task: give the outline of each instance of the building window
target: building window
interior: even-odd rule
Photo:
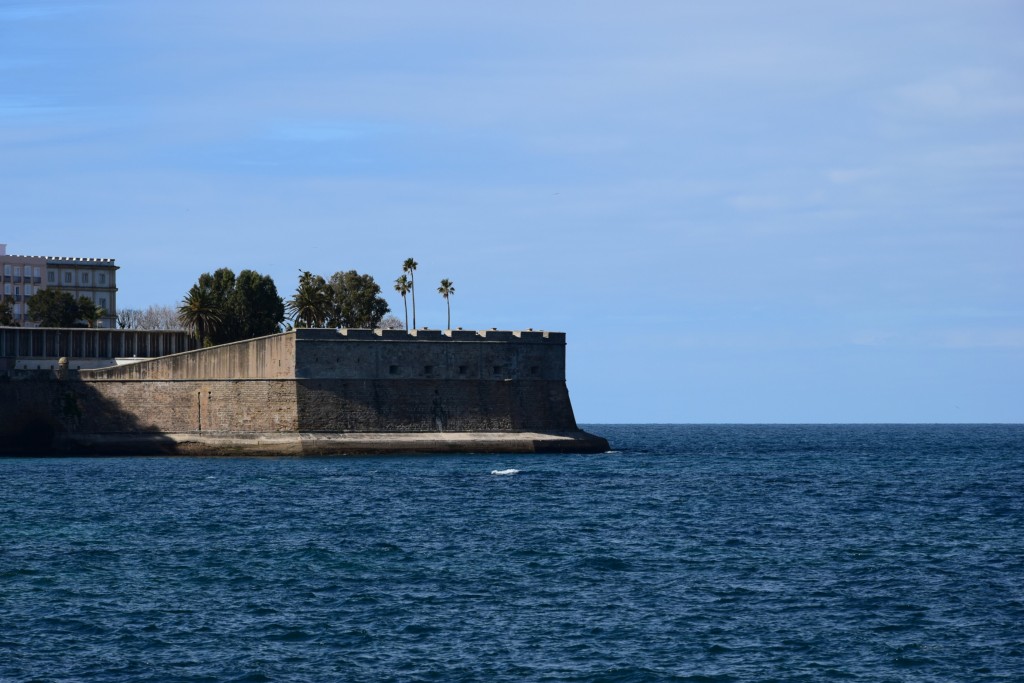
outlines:
[[[89,273],[87,272],[82,272],[81,275],[81,283],[84,284],[88,284],[89,282]]]
[[[6,276],[10,276],[11,274],[11,265],[9,264],[4,264],[4,275]]]
[[[33,293],[32,286],[27,284],[25,286],[25,293],[26,297],[31,296]]]
[[[9,283],[5,283],[4,286],[4,294],[9,296],[12,292],[12,285]]]
[[[21,292],[21,288],[19,286],[15,286],[14,289],[14,295],[16,298],[20,296]]]
[[[19,266],[15,266],[14,269],[14,276],[16,277],[20,277],[21,275],[21,267]]]
[[[390,374],[394,375],[398,373],[398,366],[396,365],[390,365],[389,368],[389,374]]]
[[[459,365],[461,366],[458,366],[458,374],[461,375],[465,375],[467,371],[467,366],[463,365]]]
[[[107,306],[107,302],[106,298],[99,298],[98,300],[98,304],[100,308],[104,309],[104,312],[106,312]]]
[[[106,283],[106,274],[104,273],[98,273],[97,278],[98,284],[103,285],[107,284]]]
[[[73,273],[69,271],[64,273],[64,282],[67,284],[72,284],[73,280]]]
[[[56,272],[54,271],[48,271],[47,276],[48,283],[53,284],[57,283],[56,282]]]
[[[41,278],[41,268],[39,267],[34,267],[34,277],[37,278]]]

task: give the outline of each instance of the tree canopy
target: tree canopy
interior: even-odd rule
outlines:
[[[170,306],[152,304],[144,310],[132,308],[119,308],[117,315],[117,326],[122,329],[163,330],[181,330],[182,326],[179,317],[178,309]]]
[[[0,297],[0,326],[19,326],[18,322],[14,318],[10,297]]]
[[[178,310],[180,323],[205,344],[221,344],[271,334],[279,331],[285,312],[284,304],[271,277],[251,270],[242,270],[238,276],[229,268],[221,268],[211,273],[203,273],[187,294]]]
[[[452,281],[446,278],[440,281],[440,285],[437,290],[446,301],[448,313],[448,325],[447,329],[451,328],[450,298],[455,292],[455,288]]]
[[[328,281],[319,275],[304,271],[300,274],[297,289],[287,307],[296,327],[349,327],[372,328],[379,326],[383,318],[391,309],[381,294],[381,288],[370,275],[350,270],[335,272]]]
[[[34,294],[27,299],[28,316],[41,327],[73,327],[83,316],[80,307],[81,298],[78,302],[70,293],[57,289],[44,289]]]
[[[391,309],[384,298],[380,296],[381,288],[369,274],[360,274],[353,269],[346,272],[336,272],[329,281],[332,300],[332,313],[328,325],[336,327],[359,328],[376,328],[382,319]]]
[[[331,294],[330,289],[323,277],[304,270],[300,275],[298,286],[294,295],[287,305],[287,309],[296,326],[311,328],[324,327],[331,313]]]

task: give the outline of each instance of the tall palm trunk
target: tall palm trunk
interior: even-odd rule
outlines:
[[[413,328],[417,328],[416,317],[415,288],[414,283],[414,271],[410,269],[410,281],[411,285],[410,287],[412,295],[413,321]]]
[[[447,312],[447,328],[445,329],[451,330],[450,304],[450,299],[446,296]]]
[[[409,327],[408,308],[407,297],[403,293],[403,302],[405,314],[405,328],[408,332]]]

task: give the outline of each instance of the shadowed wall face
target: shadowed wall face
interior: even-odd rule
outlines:
[[[362,432],[498,431],[541,430],[569,431],[577,428],[564,382],[533,381],[527,382],[503,381],[415,380],[376,381],[364,380],[319,380],[299,380],[296,395],[300,431],[321,432],[345,431]]]

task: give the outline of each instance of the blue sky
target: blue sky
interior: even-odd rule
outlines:
[[[570,392],[580,422],[953,422],[1024,421],[1024,4],[1006,1],[716,2],[378,2],[0,1],[0,238],[11,252],[117,258],[121,306],[176,303],[200,273],[223,266],[269,273],[287,298],[300,272],[368,271],[386,288],[393,310],[402,306],[389,287],[408,255],[419,260],[419,324],[444,327],[444,301],[433,291],[442,276],[454,280],[453,324],[469,328],[535,328],[567,331]]]

